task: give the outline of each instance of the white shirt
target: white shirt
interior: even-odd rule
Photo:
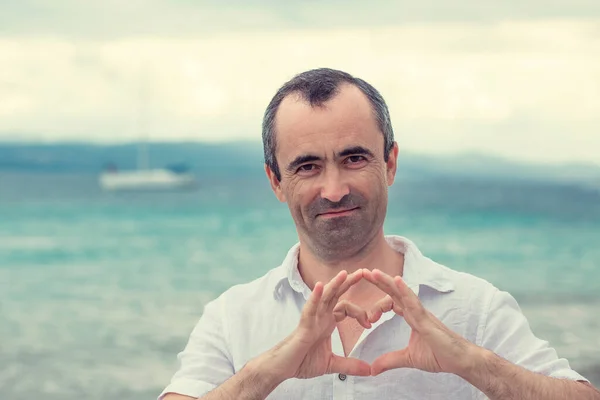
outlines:
[[[295,244],[288,253],[282,264],[257,280],[232,287],[205,306],[204,312],[194,329],[185,348],[178,356],[180,367],[160,396],[173,392],[197,398],[212,390],[240,370],[249,360],[270,349],[290,334],[299,322],[300,313],[311,291],[302,280],[297,267],[299,244]],[[509,294],[499,290],[485,280],[447,268],[422,255],[414,243],[400,236],[385,236],[391,246],[405,255],[403,280],[419,297],[422,304],[448,327],[477,345],[487,348],[511,362],[530,370],[549,376],[574,380],[587,380],[570,368],[568,361],[557,357],[554,349],[533,334],[515,299]],[[484,399],[486,395],[456,375],[443,373],[434,374],[412,369],[395,369],[374,377],[361,377],[332,374],[306,380],[293,379],[283,382],[266,398],[270,400],[309,399],[379,400],[416,399]],[[403,348],[408,344],[410,328],[402,317],[390,311],[362,335],[349,355],[370,362],[385,353]],[[332,335],[332,350],[339,356],[345,355],[337,328]]]

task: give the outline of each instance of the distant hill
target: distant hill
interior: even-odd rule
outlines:
[[[476,154],[462,154],[450,156],[434,156],[402,153],[399,159],[399,174],[404,179],[414,180],[428,179],[511,180],[528,180],[576,185],[600,189],[600,167],[593,165],[541,165],[517,163],[494,157]],[[138,144],[133,143],[118,145],[101,145],[70,143],[50,144],[0,143],[0,170],[16,170],[47,173],[66,172],[99,173],[109,162],[115,164],[121,169],[130,169],[136,166]],[[148,143],[151,166],[158,167],[173,164],[187,163],[194,171],[205,171],[210,170],[212,174],[235,170],[237,175],[263,173],[263,162],[262,143],[254,141],[215,144],[193,142],[185,143]]]
[[[23,170],[45,172],[99,172],[109,163],[115,164],[121,169],[131,169],[136,167],[138,145],[134,143],[118,145],[101,145],[68,143],[52,144],[32,144],[0,143],[0,169]],[[195,170],[218,169],[236,169],[253,168],[262,169],[262,148],[260,143],[254,142],[240,142],[223,144],[195,143],[149,143],[147,147],[150,160],[150,166],[155,167],[185,163]]]

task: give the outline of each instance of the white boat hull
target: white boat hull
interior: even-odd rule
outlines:
[[[99,179],[99,183],[102,189],[109,191],[121,191],[168,190],[189,188],[195,186],[196,181],[193,175],[188,173],[176,173],[166,169],[154,169],[150,170],[144,170],[117,172],[106,172],[102,174]]]

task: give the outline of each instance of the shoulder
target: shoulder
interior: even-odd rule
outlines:
[[[387,235],[387,239],[391,246],[398,251],[403,252],[405,256],[405,272],[407,279],[420,282],[421,289],[425,288],[431,296],[427,296],[443,302],[447,301],[451,298],[460,299],[484,300],[492,297],[497,290],[495,286],[486,280],[471,274],[450,268],[423,254],[415,242],[403,236]]]
[[[430,275],[437,277],[437,281],[446,283],[446,287],[452,290],[447,290],[456,296],[469,298],[471,299],[486,300],[490,301],[499,290],[497,287],[487,280],[472,274],[450,268],[442,264],[425,257],[427,267],[434,272]]]
[[[499,290],[490,282],[482,278],[469,273],[452,269],[446,266],[428,259],[425,266],[429,271],[429,284],[424,287],[422,286],[424,305],[440,318],[443,322],[450,326],[473,342],[480,342],[492,305],[497,301]]]

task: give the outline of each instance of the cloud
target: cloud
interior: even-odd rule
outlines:
[[[276,33],[270,30],[224,33],[183,37],[126,37],[105,39],[52,36],[6,36],[0,39],[0,133],[3,139],[126,141],[145,135],[158,140],[229,140],[253,138],[259,141],[262,113],[272,95],[283,82],[302,70],[322,66],[340,68],[367,80],[380,90],[388,102],[399,143],[410,150],[439,153],[470,149],[538,161],[585,160],[599,162],[594,148],[600,148],[600,114],[600,18],[596,19],[565,19],[511,20],[483,24],[479,22],[412,23],[399,26],[284,30]],[[144,118],[138,119],[140,109]]]
[[[133,0],[129,1],[105,0],[96,2],[76,0],[2,0],[1,4],[0,23],[0,35],[51,36],[66,36],[71,38],[110,39],[138,36],[184,37],[192,35],[207,35],[231,32],[268,31],[277,32],[292,29],[326,29],[365,28],[411,24],[460,22],[465,23],[475,22],[484,23],[512,20],[591,18],[600,17],[600,3],[596,0],[529,0],[525,2],[518,0],[493,1],[489,0],[460,0],[449,2],[434,0],[409,1],[372,0],[368,2],[353,0],[346,1],[334,0],[323,2],[292,0],[288,1],[266,0],[232,0],[225,2],[217,0]]]

